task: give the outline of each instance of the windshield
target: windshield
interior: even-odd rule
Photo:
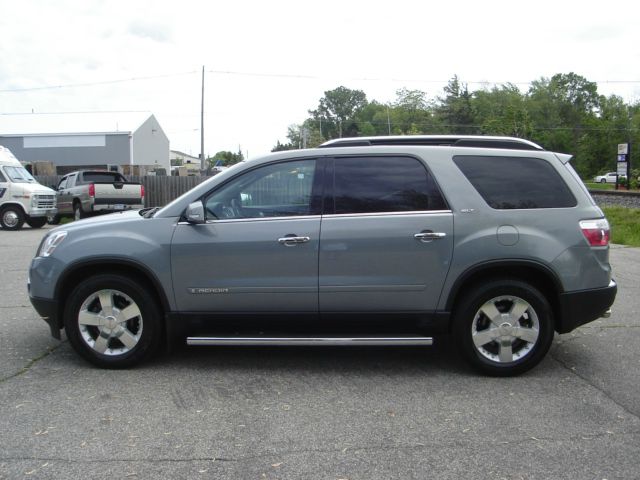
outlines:
[[[38,183],[25,168],[21,167],[15,167],[5,166],[4,169],[5,174],[9,177],[12,182],[17,183]]]

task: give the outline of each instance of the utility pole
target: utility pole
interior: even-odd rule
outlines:
[[[200,165],[201,170],[205,170],[205,164],[204,141],[204,82],[205,70],[203,65],[202,70],[202,82],[201,105],[201,162],[201,167]]]

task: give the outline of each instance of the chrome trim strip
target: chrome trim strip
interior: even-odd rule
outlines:
[[[434,210],[432,211],[413,211],[391,212],[363,213],[337,214],[323,215],[322,217],[323,219],[334,218],[340,218],[363,217],[400,216],[423,215],[428,215],[432,216],[441,215],[451,215],[453,211],[449,210]]]
[[[348,285],[344,286],[340,285],[322,285],[318,286],[321,293],[327,293],[332,292],[336,293],[359,292],[393,292],[416,291],[422,291],[426,290],[426,285],[421,284],[409,285]]]
[[[257,286],[253,287],[228,287],[208,286],[202,287],[192,286],[187,288],[188,293],[194,293],[190,290],[211,290],[213,295],[218,290],[225,290],[218,293],[227,295],[232,294],[276,294],[289,293],[293,294],[302,293],[316,293],[318,289],[314,286],[275,286],[261,287]]]
[[[407,216],[418,215],[441,216],[453,214],[452,210],[435,210],[431,211],[413,211],[391,212],[363,213],[338,214],[320,215],[298,216],[266,217],[255,217],[235,219],[224,219],[208,220],[202,224],[194,224],[184,221],[178,222],[178,225],[188,225],[203,226],[221,223],[233,223],[242,222],[265,221],[291,220],[312,219],[325,219],[342,218],[365,217]]]
[[[373,337],[368,337],[187,337],[187,345],[198,346],[227,345],[264,346],[274,345],[289,346],[352,346],[356,345],[375,346],[429,346],[433,344],[433,337],[408,336],[388,337]]]
[[[270,217],[254,217],[234,219],[222,219],[208,220],[204,223],[200,224],[192,224],[198,226],[204,226],[217,224],[222,223],[233,223],[263,221],[267,221],[290,220],[288,221],[299,220],[319,219],[322,217],[319,215],[309,215],[307,216],[292,216]],[[178,223],[178,225],[192,225],[191,223],[184,221]]]

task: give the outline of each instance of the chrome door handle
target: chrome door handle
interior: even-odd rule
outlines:
[[[414,238],[419,240],[423,242],[428,242],[428,241],[440,239],[446,237],[446,233],[442,232],[422,232],[420,233],[414,234]]]
[[[285,236],[287,237],[282,237],[278,239],[278,242],[283,245],[288,246],[294,246],[297,244],[306,243],[310,241],[310,237],[306,236]]]

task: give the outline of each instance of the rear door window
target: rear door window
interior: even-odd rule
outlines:
[[[373,157],[339,157],[334,160],[333,208],[329,207],[328,213],[342,214],[398,212],[440,210],[448,208],[435,182],[423,164],[414,157],[394,157],[377,156]]]
[[[453,161],[491,208],[498,209],[567,208],[577,206],[577,201],[560,175],[549,162],[538,158],[487,156],[454,156]]]

